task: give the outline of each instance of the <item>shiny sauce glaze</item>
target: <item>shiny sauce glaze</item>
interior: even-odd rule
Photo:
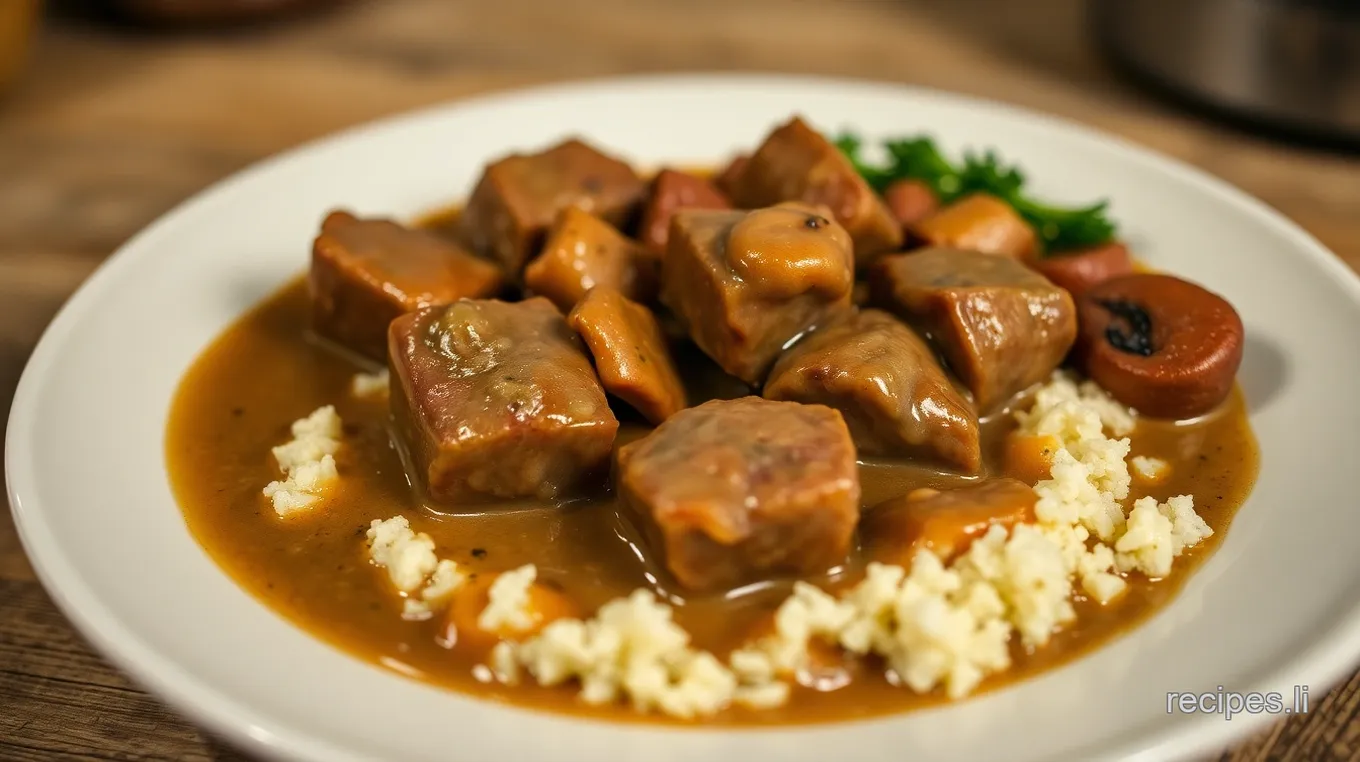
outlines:
[[[366,555],[365,534],[371,521],[401,514],[436,541],[438,557],[455,560],[468,573],[486,575],[534,563],[540,580],[564,593],[585,616],[607,601],[644,586],[657,590],[675,607],[677,622],[692,634],[695,645],[723,657],[758,631],[790,590],[791,581],[773,581],[724,595],[680,596],[617,510],[605,484],[597,496],[560,506],[521,501],[454,515],[431,507],[412,489],[392,439],[387,400],[351,396],[351,378],[367,368],[309,335],[306,285],[299,279],[242,317],[212,344],[189,370],[173,403],[166,442],[171,481],[191,531],[212,558],[244,588],[288,620],[350,654],[411,677],[478,696],[546,710],[610,718],[676,722],[659,715],[641,715],[624,705],[591,707],[577,700],[574,687],[502,686],[477,680],[473,668],[485,662],[488,644],[445,641],[442,615],[420,623],[401,619],[401,600]],[[1150,489],[1135,478],[1131,497],[1193,494],[1197,511],[1214,530],[1213,536],[1176,560],[1173,577],[1153,583],[1133,573],[1127,594],[1106,607],[1076,596],[1077,620],[1033,654],[1015,644],[1012,669],[983,682],[983,692],[1066,663],[1128,631],[1174,598],[1181,585],[1220,544],[1256,477],[1258,455],[1240,390],[1214,413],[1187,424],[1141,420],[1132,437],[1132,454],[1159,457],[1173,466],[1170,479]],[[291,421],[332,403],[344,422],[344,444],[336,458],[342,479],[321,510],[280,521],[260,491],[279,475],[269,449],[287,440]],[[887,714],[946,701],[939,693],[920,695],[891,684],[877,664],[845,662],[852,679],[823,681],[835,691],[797,687],[786,706],[770,710],[729,709],[704,723],[745,725],[824,722]],[[865,509],[919,487],[950,487],[999,474],[1004,437],[1014,424],[1005,410],[983,422],[983,473],[969,477],[899,461],[863,460],[860,471]],[[674,348],[694,404],[704,399],[740,397],[750,392],[687,342]],[[866,560],[856,555],[828,578],[809,580],[839,589],[858,580]],[[642,419],[616,404],[622,424],[615,448],[649,431]],[[426,227],[449,228],[450,215],[427,218]]]

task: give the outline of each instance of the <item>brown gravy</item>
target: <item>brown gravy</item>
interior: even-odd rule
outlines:
[[[367,559],[364,536],[370,522],[400,513],[437,541],[437,553],[475,574],[503,571],[536,563],[540,579],[563,590],[586,613],[647,583],[645,570],[608,496],[563,507],[522,504],[470,515],[446,515],[424,507],[411,489],[389,435],[386,399],[363,401],[350,396],[351,377],[363,368],[307,338],[308,305],[305,285],[297,280],[240,319],[208,348],[187,373],[173,402],[166,443],[170,477],[190,529],[208,553],[243,587],[286,618],[345,651],[408,676],[479,696],[532,707],[616,719],[643,718],[625,706],[589,707],[575,699],[575,688],[504,687],[475,680],[472,667],[485,661],[485,652],[462,646],[450,649],[439,645],[443,617],[414,623],[401,619],[401,601]],[[1258,455],[1241,392],[1236,390],[1221,411],[1201,421],[1179,425],[1142,421],[1132,438],[1133,455],[1157,456],[1173,464],[1173,478],[1149,491],[1134,482],[1134,497],[1194,494],[1196,508],[1216,534],[1177,561],[1173,577],[1156,583],[1132,575],[1129,593],[1107,608],[1078,598],[1078,621],[1034,654],[1017,653],[1011,670],[984,683],[983,691],[1059,666],[1119,636],[1169,602],[1196,567],[1216,549],[1256,478]],[[345,425],[345,444],[337,457],[343,480],[324,508],[283,522],[260,494],[263,485],[279,477],[269,449],[289,439],[289,423],[326,404],[334,404]],[[786,707],[758,712],[733,707],[706,724],[766,724],[827,722],[897,712],[946,701],[941,695],[919,695],[889,684],[880,671],[866,666],[849,685],[829,693],[798,687]],[[788,594],[782,581],[732,599],[673,600],[677,621],[693,634],[696,645],[724,657]],[[957,484],[959,477],[900,463],[868,463],[861,466],[865,507],[920,486]],[[999,445],[1011,419],[1001,415],[988,424],[987,469],[995,473]],[[738,396],[742,388],[710,383],[711,396]],[[698,351],[678,362],[683,369],[704,368]],[[621,443],[646,431],[635,422],[621,431]],[[862,566],[857,560],[838,575],[852,581]]]

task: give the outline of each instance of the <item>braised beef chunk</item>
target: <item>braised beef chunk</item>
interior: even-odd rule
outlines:
[[[735,211],[679,210],[673,218],[667,254],[663,260],[662,301],[685,323],[693,341],[728,373],[752,385],[760,382],[784,345],[810,328],[849,310],[853,278],[852,242],[846,230],[828,216],[827,209],[792,203],[749,212]]]
[[[859,515],[860,490],[854,446],[840,413],[825,407],[747,397],[729,401],[714,400],[677,413],[646,437],[623,447],[619,453],[618,487],[624,509],[678,583],[692,592],[728,589],[776,575],[821,573],[845,560]]]
[[[650,197],[641,220],[639,237],[648,249],[659,256],[665,253],[670,227],[670,220],[676,210],[684,208],[707,209],[730,209],[731,205],[727,198],[705,179],[670,169],[663,169],[653,181]]]
[[[772,370],[763,392],[767,399],[823,404],[842,412],[860,454],[922,458],[975,474],[981,463],[978,421],[971,405],[947,377],[928,345],[911,329],[886,312],[866,309],[806,336],[781,356]]]
[[[1007,527],[1033,521],[1037,496],[1031,487],[1012,478],[995,478],[965,487],[944,490],[920,489],[878,505],[868,511],[859,529],[866,557],[877,562],[908,566],[918,549],[930,550],[946,560],[966,551],[973,540],[983,535],[995,524]]]
[[[645,195],[646,185],[627,164],[600,152],[580,140],[572,139],[535,155],[513,154],[488,165],[475,188],[460,219],[460,230],[465,239],[479,252],[500,262],[513,274],[518,275],[524,264],[540,247],[548,230],[564,209],[574,206],[591,213],[620,228],[629,221]]]
[[[392,412],[402,443],[431,498],[442,503],[481,503],[500,498],[533,497],[548,500],[568,497],[596,486],[608,468],[608,460],[618,426],[591,363],[560,312],[545,298],[533,298],[517,303],[488,300],[466,300],[405,315],[391,324]]]
[[[502,272],[495,264],[479,259],[456,244],[430,232],[408,228],[386,219],[361,219],[341,210],[327,216],[314,243],[308,282],[316,332],[368,358],[381,361],[387,357],[387,333],[390,322],[403,313],[460,299],[495,296],[505,284]]]
[[[923,218],[912,225],[911,230],[914,238],[929,246],[954,248],[1022,258],[1032,255],[1037,247],[1037,237],[1030,225],[1006,202],[994,196],[982,193],[977,193],[965,197]]]
[[[939,209],[940,201],[932,187],[924,181],[907,179],[895,181],[884,189],[883,196],[885,203],[894,217],[904,229],[904,233],[918,223],[934,214]]]
[[[638,244],[624,236],[608,223],[588,212],[569,207],[562,214],[549,237],[540,255],[527,266],[524,272],[524,283],[531,292],[548,298],[564,311],[569,311],[592,286],[601,285],[617,289],[633,300],[650,301],[656,294],[657,263]]]
[[[732,200],[740,208],[753,209],[787,201],[825,205],[852,236],[856,259],[861,266],[867,264],[878,254],[900,248],[903,238],[900,224],[844,155],[829,141],[797,117],[771,133],[742,169],[732,185]]]
[[[979,414],[986,414],[1009,400],[1013,395],[1048,377],[1063,359],[1075,340],[1077,327],[1075,307],[1071,296],[1015,259],[1003,256],[933,247],[917,253],[887,257],[877,264],[870,280],[875,304],[897,314],[925,333],[972,394]]]
[[[593,357],[604,388],[636,409],[652,422],[658,424],[683,408],[686,403],[686,393],[657,320],[646,307],[628,299],[615,289],[599,285],[589,291],[568,316],[568,323],[583,339]]]
[[[742,173],[750,162],[750,155],[740,154],[733,157],[724,168],[714,176],[713,183],[716,188],[730,198]]]

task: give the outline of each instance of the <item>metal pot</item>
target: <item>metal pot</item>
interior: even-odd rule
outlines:
[[[1297,133],[1360,145],[1360,3],[1355,0],[1093,0],[1091,11],[1095,30],[1104,46],[1122,64],[1187,98],[1236,116]]]

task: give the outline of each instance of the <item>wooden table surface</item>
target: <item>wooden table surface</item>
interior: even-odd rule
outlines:
[[[0,104],[0,412],[6,411],[25,360],[52,314],[97,264],[132,234],[191,194],[260,158],[334,130],[413,107],[531,83],[650,71],[743,69],[843,75],[927,85],[1019,104],[1082,121],[1197,165],[1261,197],[1313,233],[1354,267],[1360,267],[1360,159],[1273,143],[1192,117],[1128,85],[1112,74],[1090,47],[1079,0],[964,0],[860,2],[595,0],[584,14],[574,4],[535,0],[451,3],[443,0],[391,0],[356,4],[319,16],[246,33],[170,37],[110,29],[69,16],[49,19],[21,86]],[[7,513],[0,517],[0,759],[240,759],[141,692],[86,647],[35,580]],[[1314,703],[1313,712],[1275,725],[1220,757],[1224,760],[1360,759],[1359,674]]]

